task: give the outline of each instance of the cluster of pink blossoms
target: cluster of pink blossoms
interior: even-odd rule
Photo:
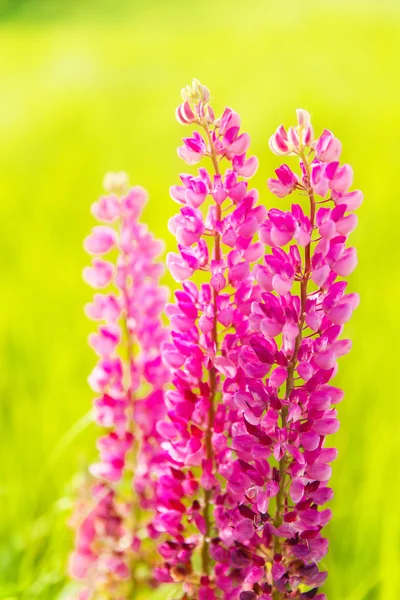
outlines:
[[[220,504],[227,508],[236,504],[235,498],[228,493],[225,485],[234,457],[229,441],[242,418],[234,400],[235,392],[245,386],[244,373],[238,363],[242,344],[249,340],[251,335],[249,319],[252,303],[261,299],[259,286],[254,286],[250,268],[263,254],[265,245],[253,239],[267,215],[266,208],[259,204],[257,190],[248,188],[248,181],[259,167],[257,159],[246,155],[250,142],[249,134],[240,132],[240,116],[228,107],[217,120],[209,104],[209,91],[195,81],[186,101],[177,109],[178,120],[197,125],[202,132],[185,139],[178,153],[190,164],[206,158],[212,170],[200,168],[197,176],[181,175],[182,186],[171,187],[171,196],[181,205],[180,212],[169,221],[169,229],[177,236],[179,253],[167,255],[167,263],[174,278],[182,282],[182,289],[176,292],[176,302],[165,309],[171,321],[171,340],[163,345],[163,359],[171,369],[173,389],[166,393],[167,419],[159,423],[158,431],[165,440],[161,447],[167,454],[170,465],[159,481],[157,515],[152,524],[154,535],[164,535],[165,540],[159,545],[159,551],[165,560],[164,566],[157,569],[156,575],[160,581],[183,581],[187,599],[214,600],[216,585],[229,598],[236,587],[229,564],[221,562],[215,568],[217,534],[223,534],[224,520]],[[197,272],[204,273],[203,282],[198,286],[188,278]],[[195,555],[199,555],[201,566],[198,574],[194,570]],[[200,209],[208,199],[212,200],[202,213]],[[226,172],[221,172],[222,160],[227,164]]]
[[[94,256],[91,266],[84,269],[84,280],[96,289],[106,288],[106,293],[96,293],[92,303],[85,308],[88,317],[102,323],[88,341],[100,358],[88,380],[93,390],[98,396],[94,402],[94,416],[97,423],[104,428],[105,433],[98,441],[100,461],[90,467],[90,472],[97,481],[92,487],[90,500],[79,504],[75,517],[77,526],[75,550],[70,559],[71,576],[86,582],[78,598],[83,600],[102,597],[124,600],[132,597],[135,584],[135,566],[146,557],[142,550],[142,538],[147,535],[142,516],[144,511],[150,509],[154,501],[154,483],[152,473],[160,459],[158,436],[155,425],[164,413],[163,388],[170,374],[161,361],[160,346],[167,338],[167,332],[162,326],[160,318],[167,297],[165,289],[159,286],[159,278],[164,268],[155,259],[163,247],[138,220],[146,199],[146,192],[140,187],[127,188],[127,176],[123,173],[106,175],[105,188],[111,194],[102,198],[91,207],[95,217],[109,224],[94,227],[90,236],[85,239],[85,250]],[[115,264],[98,257],[110,252],[117,255]]]
[[[122,296],[100,296],[88,309],[89,316],[108,321],[90,341],[102,358],[91,377],[92,387],[103,396],[97,402],[98,421],[112,430],[99,442],[101,461],[91,472],[102,481],[94,488],[95,506],[78,531],[74,572],[99,581],[105,573],[118,582],[128,575],[127,550],[132,565],[137,559],[138,535],[126,517],[126,501],[116,509],[116,484],[127,471],[137,496],[131,501],[152,512],[146,529],[156,548],[152,561],[154,582],[180,586],[180,600],[327,600],[319,590],[328,575],[317,567],[329,548],[322,532],[332,513],[325,505],[334,497],[328,481],[337,450],[326,445],[325,438],[339,428],[335,405],[343,399],[343,392],[330,383],[338,370],[337,359],[350,351],[351,341],[342,338],[343,327],[358,304],[358,294],[346,293],[346,279],[357,265],[356,251],[346,243],[357,222],[354,212],[362,203],[362,192],[350,190],[353,174],[350,165],[340,165],[341,143],[326,129],[316,141],[307,111],[297,110],[297,125],[286,130],[281,125],[269,141],[274,154],[298,157],[298,173],[285,164],[276,169],[276,177],[268,181],[269,190],[281,199],[297,191],[302,201],[289,210],[269,209],[259,203],[258,192],[247,183],[258,169],[257,157],[247,155],[250,143],[249,134],[241,132],[241,117],[229,107],[216,119],[207,88],[196,81],[182,91],[183,102],[175,112],[179,123],[196,127],[177,152],[189,166],[205,161],[195,174],[181,174],[181,185],[171,187],[171,197],[180,205],[179,212],[169,220],[169,229],[177,239],[178,253],[167,254],[167,266],[179,285],[174,302],[165,308],[171,325],[168,336],[157,318],[164,302],[156,286],[160,267],[152,262],[157,252],[149,235],[137,235],[138,198],[143,194],[136,187],[119,201],[112,195],[95,205],[95,214],[105,220],[122,218],[117,269],[97,258],[85,276],[95,286],[107,285],[112,277]],[[100,227],[85,241],[88,251],[102,254],[117,243],[115,230]],[[125,365],[114,352],[121,336],[115,322],[122,317],[129,340],[132,334],[142,350],[132,361],[132,345]],[[143,378],[154,386],[141,405],[136,398]],[[126,461],[138,435],[141,441],[128,467]],[[109,599],[133,597],[110,589]],[[128,385],[123,373],[128,367]]]
[[[308,200],[306,213],[295,203],[288,212],[271,209],[259,230],[259,237],[269,249],[262,263],[252,270],[262,292],[260,301],[253,302],[249,324],[254,334],[242,347],[239,360],[246,376],[246,390],[235,393],[235,402],[242,410],[243,420],[235,430],[232,445],[237,454],[230,483],[236,491],[242,517],[238,525],[247,551],[266,558],[266,565],[258,568],[256,580],[250,581],[241,594],[241,600],[297,598],[323,600],[326,596],[317,592],[328,575],[316,566],[328,551],[328,541],[320,533],[332,515],[325,505],[334,495],[328,484],[331,474],[330,464],[337,456],[336,448],[325,447],[325,436],[337,432],[339,425],[335,405],[343,399],[343,392],[329,383],[338,371],[337,359],[350,351],[351,341],[341,338],[343,326],[350,318],[359,301],[358,294],[345,294],[347,283],[342,279],[352,273],[357,261],[355,248],[347,246],[347,238],[358,222],[353,211],[362,203],[361,191],[349,191],[354,176],[349,165],[340,166],[341,143],[327,129],[315,142],[308,112],[299,109],[297,126],[286,132],[282,125],[270,139],[270,147],[277,155],[296,155],[300,163],[300,171],[297,175],[286,164],[276,169],[277,179],[268,180],[269,189],[280,198],[297,190]]]

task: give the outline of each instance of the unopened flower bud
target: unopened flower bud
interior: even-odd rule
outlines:
[[[191,87],[189,85],[182,89],[181,94],[183,100],[195,104],[199,102],[207,103],[210,98],[210,93],[207,87],[201,84],[199,80],[193,79]]]
[[[104,188],[107,192],[112,193],[119,195],[122,195],[127,192],[129,184],[129,178],[126,172],[121,171],[113,173],[111,172],[106,174],[104,178],[103,183]]]

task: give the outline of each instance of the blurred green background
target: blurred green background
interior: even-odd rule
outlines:
[[[94,456],[94,427],[87,423],[92,396],[85,380],[95,360],[85,341],[90,328],[81,309],[91,294],[80,279],[85,260],[81,242],[93,223],[88,209],[101,191],[102,176],[109,170],[127,170],[133,182],[147,186],[152,198],[145,215],[154,231],[173,245],[165,223],[176,207],[167,192],[183,169],[175,150],[186,131],[175,122],[174,113],[181,87],[196,77],[211,88],[217,111],[226,103],[240,112],[261,164],[256,180],[266,205],[275,201],[264,186],[279,160],[268,151],[267,140],[279,123],[292,124],[297,106],[310,110],[317,133],[328,126],[343,142],[345,159],[355,167],[356,185],[365,191],[366,200],[359,212],[360,224],[352,239],[359,251],[360,264],[351,281],[351,289],[360,291],[363,300],[346,332],[354,341],[352,354],[341,361],[339,382],[347,392],[340,409],[341,429],[335,438],[341,454],[334,467],[334,518],[328,530],[332,545],[325,564],[331,573],[326,588],[330,600],[397,600],[400,582],[399,443],[398,351],[400,331],[398,303],[400,289],[398,240],[400,5],[395,1],[231,0],[144,0],[125,2],[119,0],[9,1],[0,1],[0,161],[1,361],[0,394],[0,599],[53,599],[66,597],[65,562],[73,540],[66,524],[69,517],[74,476]]]

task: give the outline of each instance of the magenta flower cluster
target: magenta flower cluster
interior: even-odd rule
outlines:
[[[166,298],[158,283],[161,267],[154,260],[161,248],[137,221],[145,196],[139,187],[126,192],[124,179],[118,173],[105,183],[122,193],[101,198],[92,212],[103,221],[118,221],[119,227],[96,226],[84,246],[95,256],[118,248],[117,266],[96,257],[84,276],[95,288],[113,284],[119,294],[97,295],[87,310],[89,317],[104,321],[89,341],[101,358],[89,380],[99,397],[95,402],[96,419],[107,431],[99,441],[100,461],[89,469],[98,482],[78,524],[76,548],[71,560],[71,575],[87,580],[83,598],[95,598],[99,589],[105,598],[134,598],[136,565],[144,561],[151,570],[151,585],[173,585],[177,599],[186,600],[327,600],[321,589],[328,573],[318,567],[329,548],[322,530],[332,516],[327,504],[334,497],[329,482],[337,452],[325,439],[339,428],[337,405],[344,397],[343,391],[331,383],[338,370],[338,358],[348,353],[352,343],[341,335],[359,301],[357,293],[347,293],[347,279],[357,264],[356,249],[348,245],[348,238],[358,223],[354,212],[362,202],[362,192],[352,189],[352,167],[340,164],[341,142],[327,129],[315,140],[308,112],[297,110],[297,124],[287,130],[281,125],[268,142],[273,153],[297,159],[297,169],[283,163],[268,182],[268,189],[280,199],[298,193],[299,201],[288,210],[266,208],[249,182],[258,169],[258,158],[249,154],[250,136],[241,130],[241,117],[229,107],[217,118],[212,108],[208,89],[196,80],[182,91],[183,102],[176,111],[178,122],[195,128],[177,152],[189,166],[205,161],[195,173],[184,173],[169,193],[180,209],[167,225],[177,241],[177,251],[167,254],[168,269],[177,283],[174,302],[164,307],[171,327],[163,329],[159,318]],[[142,538],[148,535],[149,550],[144,553]]]
[[[163,271],[162,264],[155,260],[163,247],[138,220],[146,199],[146,192],[140,187],[128,188],[125,173],[107,174],[104,184],[109,193],[92,206],[93,216],[108,224],[95,227],[85,241],[85,250],[94,257],[91,266],[84,269],[84,280],[95,289],[104,291],[95,294],[92,302],[85,307],[88,317],[99,322],[98,330],[88,340],[100,359],[89,377],[90,386],[97,395],[94,401],[94,419],[105,431],[98,440],[99,460],[88,469],[95,479],[89,499],[79,503],[74,519],[76,523],[76,546],[70,560],[71,576],[86,582],[78,598],[83,600],[100,597],[115,598],[130,598],[135,588],[135,571],[139,561],[146,559],[142,541],[147,537],[146,522],[141,513],[152,508],[154,500],[154,482],[152,474],[159,460],[159,440],[155,425],[165,412],[163,389],[170,375],[161,360],[160,345],[169,337],[159,318],[167,299],[166,289],[159,286],[159,278]],[[116,257],[113,263],[98,257],[111,252]]]

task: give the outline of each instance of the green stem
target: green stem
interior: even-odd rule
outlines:
[[[288,400],[294,387],[294,374],[297,366],[298,358],[298,353],[302,342],[306,313],[307,288],[311,272],[311,242],[305,247],[304,266],[304,270],[300,285],[300,295],[301,305],[300,309],[299,332],[296,338],[293,354],[288,366],[288,374],[286,382],[285,396],[285,400]],[[282,524],[286,500],[286,487],[288,475],[287,470],[289,463],[289,458],[286,451],[279,464],[280,480],[279,491],[276,498],[276,511],[274,521],[274,526],[278,527]],[[315,212],[315,202],[313,190],[310,184],[310,166],[303,150],[300,155],[306,172],[306,188],[310,204],[310,219],[312,232],[314,228]],[[286,429],[288,408],[285,404],[281,410],[281,427]],[[280,537],[275,537],[274,542],[274,553],[281,553],[282,549],[282,543]],[[274,600],[280,600],[281,596],[280,592],[274,592],[273,596]]]
[[[209,373],[210,396],[209,400],[210,404],[208,412],[207,426],[205,434],[205,447],[207,460],[213,462],[214,458],[214,452],[212,442],[212,437],[215,414],[215,402],[217,391],[217,373],[215,367],[211,366]],[[205,521],[205,532],[201,555],[202,561],[202,571],[204,575],[208,576],[210,572],[209,540],[212,526],[212,519],[210,513],[211,490],[205,490],[204,499],[203,517]],[[214,310],[213,321],[212,338],[215,348],[215,352],[217,352],[219,343],[218,338],[217,304],[218,292],[213,289],[213,306]],[[207,124],[202,125],[207,137],[210,149],[210,155],[214,168],[216,174],[219,175],[219,168],[216,151]],[[221,242],[219,233],[215,232],[214,237],[214,256],[216,260],[221,260]],[[221,220],[221,206],[217,205],[216,217],[218,221]]]
[[[128,369],[127,384],[128,408],[128,431],[132,433],[133,437],[133,441],[132,448],[130,452],[132,463],[132,475],[134,475],[137,458],[140,448],[140,442],[138,438],[138,432],[135,432],[134,419],[134,397],[132,387],[132,381],[131,374],[135,359],[134,354],[134,343],[129,329],[128,320],[129,294],[127,286],[127,281],[122,289],[123,293],[125,308],[123,316],[123,323],[125,334]],[[140,506],[134,493],[132,500],[131,512],[132,518],[132,534],[136,537],[138,529],[140,517]],[[132,557],[131,572],[131,580],[134,592],[136,590],[137,584],[136,571],[137,557]],[[127,260],[125,256],[125,266],[127,266]]]

